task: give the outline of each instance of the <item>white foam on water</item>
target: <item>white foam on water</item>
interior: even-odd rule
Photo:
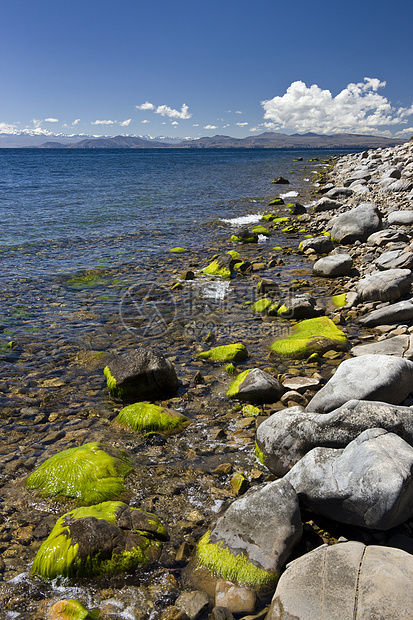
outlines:
[[[268,242],[269,238],[269,237],[265,235],[259,234],[258,237],[258,241],[259,243]]]
[[[225,280],[204,281],[205,280],[198,283],[200,296],[204,298],[211,299],[218,301],[223,300],[226,296],[229,288],[230,282]]]
[[[298,192],[296,191],[292,191],[282,194],[280,194],[280,198],[285,198],[294,197],[298,196]]]
[[[303,178],[303,181],[308,182],[311,180],[308,178]]]
[[[234,218],[223,218],[220,220],[233,226],[241,226],[253,223],[260,221],[262,215],[260,212],[255,214],[251,214]]]

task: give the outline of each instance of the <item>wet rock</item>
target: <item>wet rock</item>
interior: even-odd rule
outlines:
[[[231,241],[247,244],[246,243],[258,243],[258,234],[253,232],[246,227],[243,227],[235,232],[235,234],[231,236]]]
[[[353,265],[353,258],[348,254],[341,253],[337,254],[332,254],[316,261],[313,266],[313,276],[328,277],[347,276],[351,273]]]
[[[215,595],[215,606],[227,608],[232,614],[238,614],[253,613],[255,609],[257,596],[254,589],[246,587],[238,586],[227,580],[219,579],[216,584]]]
[[[399,299],[410,291],[410,287],[413,280],[413,275],[410,269],[387,269],[389,270],[375,272],[359,281],[356,287],[356,291],[362,301],[394,301]]]
[[[266,620],[326,620],[352,620],[356,618],[383,618],[398,620],[408,618],[413,607],[413,592],[411,585],[413,574],[413,557],[403,551],[381,546],[366,546],[360,542],[347,542],[332,546],[324,545],[290,563],[279,582]]]
[[[209,607],[209,597],[205,592],[199,591],[193,591],[191,592],[184,592],[179,595],[175,602],[175,606],[186,614],[190,620],[195,620],[201,616]]]
[[[306,411],[321,413],[327,413],[337,408],[352,399],[369,400],[377,400],[392,404],[401,404],[413,389],[413,362],[408,360],[386,355],[366,355],[361,357],[344,360],[339,366],[333,376],[327,383],[312,399],[307,406]]]
[[[373,311],[364,316],[359,319],[360,324],[366,327],[373,327],[379,325],[386,325],[395,323],[399,324],[413,320],[413,299],[401,301]]]
[[[283,177],[281,176],[280,176],[276,178],[271,182],[274,184],[289,184],[289,181]]]
[[[119,425],[136,431],[145,432],[160,432],[176,430],[186,427],[190,421],[187,417],[180,413],[171,409],[144,402],[139,402],[124,407],[119,413],[116,420]]]
[[[398,436],[383,429],[367,429],[343,449],[323,448],[315,448],[309,452],[283,477],[290,482],[305,505],[315,512],[340,522],[363,527],[386,530],[397,526],[413,516],[413,448]]]
[[[274,341],[271,346],[271,350],[275,353],[281,356],[292,357],[297,359],[310,356],[314,353],[322,354],[330,350],[346,350],[348,347],[347,339],[344,333],[327,317],[320,317],[302,321],[292,327],[290,335],[286,338],[281,338]]]
[[[209,620],[233,620],[234,617],[231,611],[227,608],[225,607],[217,606],[212,609]]]
[[[325,414],[308,413],[301,407],[292,407],[269,417],[258,427],[256,435],[256,443],[261,455],[263,462],[272,473],[280,477],[286,473],[308,452],[316,447],[344,448],[364,431],[370,428],[381,428],[398,435],[413,447],[413,415],[410,407],[396,406],[376,401],[353,400],[349,401],[337,409]]]
[[[174,395],[178,387],[178,379],[172,363],[163,356],[149,349],[139,348],[113,358],[105,368],[104,373],[107,380],[108,388],[112,396],[128,401],[136,401],[148,399],[158,399],[164,396]]]
[[[234,344],[228,345],[219,346],[207,351],[199,353],[198,358],[214,361],[222,362],[237,361],[241,361],[245,360],[248,356],[248,351],[244,344],[239,342]]]
[[[373,233],[381,228],[381,215],[376,205],[369,203],[364,203],[355,208],[336,217],[331,222],[331,236],[344,244],[349,244],[353,243],[357,240],[364,241]]]
[[[278,401],[280,397],[285,391],[281,383],[275,378],[268,373],[258,368],[246,370],[239,374],[233,382],[227,392],[227,398],[235,398],[244,401],[259,403],[270,403]]]
[[[283,318],[294,319],[299,319],[297,320],[314,318],[324,314],[324,310],[317,306],[317,300],[308,293],[303,293],[294,296],[287,302],[281,305],[277,310],[277,315]]]
[[[412,270],[413,266],[413,253],[403,249],[399,249],[383,253],[380,257],[376,260],[375,265],[378,270],[395,269],[408,269]]]
[[[313,250],[315,253],[320,254],[328,253],[334,249],[334,245],[330,237],[326,235],[322,235],[314,238],[304,239],[299,245],[299,251],[305,252],[308,250]]]
[[[232,258],[232,256],[228,254],[225,254],[218,256],[206,267],[202,271],[205,275],[218,276],[226,279],[234,277],[235,273],[234,269],[235,269],[236,260]]]
[[[76,600],[68,600],[64,599],[53,604],[48,613],[49,620],[98,620],[99,616],[99,612],[97,610],[91,612],[78,601]]]

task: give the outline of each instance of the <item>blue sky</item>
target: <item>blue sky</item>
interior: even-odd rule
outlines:
[[[54,133],[100,135],[137,135],[195,137],[219,134],[243,137],[273,130],[288,133],[332,133],[340,131],[381,135],[411,135],[413,131],[413,3],[409,0],[389,2],[364,0],[296,0],[290,3],[277,0],[211,0],[202,3],[195,0],[124,0],[112,1],[70,0],[3,0],[0,43],[1,75],[0,132]]]

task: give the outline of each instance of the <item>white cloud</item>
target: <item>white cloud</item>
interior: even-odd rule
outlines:
[[[112,120],[96,120],[91,122],[92,125],[113,125],[114,123],[114,121]]]
[[[141,123],[144,124],[150,123],[150,121],[146,119],[144,120],[142,120]]]
[[[255,126],[257,127],[253,127],[248,130],[251,132],[256,132],[261,130],[261,127],[259,126]]]
[[[179,125],[178,121],[174,121],[170,124],[174,126],[175,126]]]
[[[72,122],[72,126],[76,126],[80,121],[81,119],[78,118],[76,119]]]
[[[237,122],[236,125],[240,127],[243,127],[248,125],[250,123],[246,122]]]
[[[19,133],[19,132],[16,125],[0,122],[0,133],[12,134]]]
[[[184,120],[191,118],[192,114],[188,112],[189,108],[186,104],[182,104],[181,110],[177,110],[170,107],[164,104],[156,107],[155,105],[149,102],[145,102],[145,103],[136,107],[137,109],[142,110],[151,110],[158,114],[172,118]]]
[[[148,102],[145,102],[145,103],[135,107],[137,108],[135,109],[144,110],[154,110],[155,108],[155,107],[152,103]]]
[[[329,90],[322,90],[318,85],[314,84],[309,87],[302,81],[293,82],[287,89],[286,93],[282,97],[277,96],[270,100],[265,100],[261,104],[264,109],[264,119],[268,121],[265,126],[270,129],[287,129],[299,132],[314,131],[318,133],[354,132],[361,133],[376,133],[380,127],[407,123],[406,117],[413,114],[413,105],[409,108],[394,108],[386,98],[377,92],[379,88],[383,88],[387,84],[376,78],[364,78],[364,82],[358,83],[351,83],[334,98]]]
[[[202,128],[210,130],[217,129],[218,129],[218,127],[214,125],[209,125],[209,124],[205,126]]]
[[[47,118],[43,120],[45,121],[43,122],[55,123],[59,122],[59,120],[55,118]]]
[[[237,110],[236,112],[235,110],[235,114],[242,114],[242,111]]]
[[[195,123],[194,125],[193,123],[193,127],[199,127],[199,123]]]
[[[131,122],[132,119],[127,119],[127,120],[120,122],[119,123],[120,126],[129,126]]]

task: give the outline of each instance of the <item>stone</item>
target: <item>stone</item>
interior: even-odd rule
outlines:
[[[352,183],[357,182],[364,181],[368,181],[371,179],[371,175],[369,171],[365,169],[363,170],[354,171],[350,176],[345,179],[343,183],[344,187],[349,187]]]
[[[185,427],[191,422],[188,418],[179,412],[175,411],[171,409],[144,402],[139,402],[124,407],[119,413],[116,420],[119,425],[128,428],[132,430],[146,433],[151,432],[162,432],[175,431]]]
[[[358,240],[364,241],[373,233],[380,229],[382,225],[381,215],[376,205],[369,203],[363,203],[357,207],[334,218],[331,222],[332,226],[330,231],[332,238],[337,239],[340,243],[347,244],[351,244]]]
[[[356,291],[360,299],[365,302],[372,301],[395,301],[404,295],[409,293],[413,279],[413,275],[410,269],[389,269],[385,271],[377,271],[359,281],[356,287]]]
[[[228,608],[219,606],[217,606],[212,609],[210,616],[210,620],[233,620],[234,617],[232,613]]]
[[[109,391],[113,397],[129,401],[151,399],[155,400],[165,396],[175,395],[178,388],[178,379],[172,363],[163,356],[149,349],[140,348],[113,358],[105,368],[104,371]]]
[[[50,607],[48,615],[49,620],[99,620],[100,613],[96,610],[89,611],[85,606],[78,601],[73,599],[63,599],[56,602]]]
[[[410,349],[410,337],[407,335],[398,335],[381,340],[376,342],[358,345],[355,346],[350,349],[350,353],[355,356],[362,356],[371,354],[386,355],[390,355],[400,357],[405,357],[405,355]]]
[[[222,278],[228,279],[234,277],[235,272],[234,269],[236,260],[232,258],[229,254],[225,254],[216,257],[209,265],[202,270],[202,273],[213,276],[218,276]]]
[[[327,413],[335,409],[352,399],[381,401],[393,404],[401,404],[413,389],[413,362],[393,356],[374,354],[345,360],[339,365],[334,375],[327,383],[310,401],[306,409],[308,412]]]
[[[338,209],[344,205],[342,203],[327,196],[324,197],[317,201],[313,207],[314,212],[319,213],[317,212],[321,212]]]
[[[395,527],[413,517],[413,447],[395,434],[378,428],[364,430],[360,435],[343,449],[319,447],[308,452],[284,477],[292,485],[302,501],[311,511],[343,523],[374,529],[387,530]]]
[[[375,264],[376,268],[380,271],[390,269],[408,269],[412,270],[413,266],[413,253],[402,249],[390,251],[384,253],[376,260]]]
[[[313,276],[328,277],[347,276],[351,273],[353,265],[353,259],[349,254],[343,253],[337,253],[339,254],[334,254],[321,258],[314,263],[313,268]]]
[[[327,317],[320,317],[302,321],[293,326],[288,337],[275,340],[271,346],[271,351],[281,356],[298,358],[308,357],[314,353],[321,354],[333,349],[342,351],[348,349],[348,343],[345,334]]]
[[[331,546],[323,545],[295,560],[289,565],[279,581],[266,620],[334,620],[377,619],[406,620],[410,617],[413,606],[413,590],[411,586],[413,575],[413,557],[400,550],[382,546],[368,545],[367,548],[362,542],[350,541]]]
[[[121,502],[108,501],[96,505],[74,509],[58,519],[51,533],[38,550],[30,572],[45,579],[53,579],[57,577],[80,577],[129,571],[140,565],[144,565],[159,559],[162,544],[167,538],[166,530],[155,515],[129,506]]]
[[[352,399],[333,411],[324,414],[310,413],[297,406],[278,412],[267,418],[258,427],[256,435],[256,444],[263,463],[273,474],[280,477],[289,471],[307,452],[317,447],[344,448],[364,431],[370,428],[381,428],[398,435],[413,447],[413,415],[411,407],[396,406],[378,401],[369,401]]]
[[[395,229],[384,229],[376,232],[370,235],[367,239],[366,243],[370,246],[376,246],[381,247],[386,245],[390,243],[403,242],[408,243],[409,239],[407,235]]]
[[[209,607],[210,603],[208,595],[202,591],[192,591],[190,592],[182,592],[175,601],[175,606],[179,609],[185,612],[190,620],[195,620],[201,616]]]
[[[413,210],[400,210],[398,211],[394,211],[389,214],[387,218],[388,223],[391,225],[395,224],[396,225],[413,225]]]
[[[248,356],[248,352],[247,349],[243,343],[240,342],[235,344],[219,346],[207,351],[199,353],[197,357],[207,360],[220,362],[241,361],[245,360]]]
[[[312,250],[318,254],[325,254],[331,252],[334,248],[333,242],[329,236],[325,235],[321,235],[321,236],[305,239],[299,243],[299,251],[304,252],[308,250]]]
[[[130,460],[126,453],[110,446],[106,446],[97,442],[90,442],[79,447],[71,448],[58,453],[48,459],[26,478],[26,487],[33,489],[39,489],[43,495],[47,497],[59,495],[75,498],[86,504],[93,504],[118,497],[124,491],[124,479],[131,470]]]
[[[325,313],[322,308],[318,307],[315,298],[308,293],[305,293],[293,296],[290,300],[282,304],[277,310],[277,315],[283,318],[302,320],[300,319],[307,319],[317,317]]]
[[[271,182],[274,184],[289,184],[289,181],[285,178],[281,176],[280,176],[276,178]]]
[[[235,234],[231,236],[230,240],[234,242],[245,243],[258,243],[258,234],[251,231],[248,228],[244,227],[235,232]]]
[[[287,208],[290,214],[293,215],[302,215],[308,212],[305,206],[299,203],[287,203]]]
[[[345,198],[349,197],[353,194],[353,190],[349,188],[345,187],[334,187],[332,188],[326,192],[326,196],[330,198],[334,198],[341,197]]]
[[[259,403],[270,403],[277,402],[285,390],[281,383],[269,373],[258,368],[248,369],[240,373],[232,383],[229,388],[226,394],[228,398],[236,398],[243,401]]]
[[[216,584],[215,595],[215,606],[222,607],[229,609],[232,614],[240,614],[253,613],[255,609],[257,597],[254,589],[247,587],[238,586],[227,580],[222,579],[218,579]]]
[[[399,324],[413,320],[413,299],[405,300],[391,304],[385,307],[374,310],[359,319],[360,324],[366,327],[373,327],[379,325],[387,325],[395,323]]]
[[[283,480],[279,480],[267,484],[253,487],[240,498],[235,500],[218,520],[214,528],[203,536],[198,545],[196,554],[200,565],[220,578],[228,580],[238,585],[250,587],[258,591],[265,586],[273,588],[279,576],[281,569],[302,536],[302,527],[297,496],[290,484]]]
[[[320,385],[320,379],[315,376],[311,377],[301,376],[292,376],[287,378],[281,382],[285,388],[289,390],[294,390],[303,393],[307,390],[319,389]]]

